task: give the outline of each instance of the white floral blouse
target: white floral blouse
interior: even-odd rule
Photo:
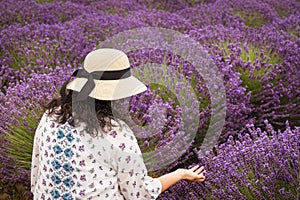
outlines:
[[[127,199],[132,200],[139,199],[156,199],[161,192],[162,186],[160,181],[147,175],[147,170],[143,161],[141,151],[138,145],[136,138],[127,125],[123,122],[112,130],[106,134],[100,133],[97,138],[93,138],[80,127],[74,128],[67,123],[63,124],[59,124],[55,122],[46,114],[44,114],[37,128],[34,140],[31,173],[31,191],[34,195],[34,200],[72,200],[85,199],[89,200],[94,199],[122,200]]]

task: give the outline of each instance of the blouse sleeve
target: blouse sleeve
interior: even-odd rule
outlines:
[[[44,114],[36,130],[34,137],[33,147],[32,154],[31,171],[31,191],[33,194],[36,186],[38,173],[39,173],[39,164],[40,150],[39,152],[40,144],[39,146],[40,141],[40,137],[42,133],[42,128],[46,117],[45,114]]]
[[[119,137],[114,138],[119,142],[116,142],[118,151],[115,156],[117,165],[117,174],[119,186],[122,193],[126,199],[134,200],[141,199],[146,199],[144,200],[152,199],[156,199],[161,192],[162,188],[161,183],[159,179],[153,178],[147,175],[147,170],[145,165],[143,161],[142,154],[136,139],[134,135],[127,125],[123,125],[124,129],[119,133]]]

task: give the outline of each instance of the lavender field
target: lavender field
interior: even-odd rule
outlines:
[[[122,0],[99,1],[93,0],[24,0],[7,0],[0,3],[0,181],[0,200],[13,199],[32,199],[30,192],[30,170],[33,139],[35,129],[44,110],[44,106],[50,99],[59,95],[59,87],[75,69],[82,67],[84,58],[88,52],[102,47],[103,43],[115,35],[127,31],[150,27],[172,30],[198,43],[206,51],[223,78],[226,105],[224,119],[216,144],[203,155],[200,148],[210,127],[218,127],[218,120],[212,120],[212,111],[215,107],[209,87],[194,65],[186,59],[169,50],[157,48],[142,48],[126,52],[129,58],[135,73],[143,80],[147,80],[155,74],[161,74],[156,83],[147,82],[148,90],[130,100],[129,113],[133,121],[145,127],[151,124],[156,124],[155,134],[145,140],[140,139],[139,144],[143,153],[167,147],[170,154],[144,158],[149,169],[149,175],[156,177],[180,167],[188,167],[195,164],[205,165],[206,171],[206,181],[202,183],[180,181],[159,196],[158,200],[239,199],[264,199],[268,200],[287,199],[293,200],[300,199],[300,31],[300,0],[187,0]],[[192,133],[196,134],[176,160],[163,167],[158,167],[161,161],[173,156],[179,149],[171,143],[179,137],[186,142]],[[146,41],[130,40],[142,46],[159,39],[150,34]],[[164,67],[160,72],[149,67],[148,63],[155,63]],[[179,83],[174,75],[174,71],[184,77],[186,85]],[[147,135],[149,130],[136,127],[134,131]],[[187,47],[183,41],[179,41],[178,49]],[[163,84],[176,85],[174,92]],[[180,131],[183,126],[185,131]]]

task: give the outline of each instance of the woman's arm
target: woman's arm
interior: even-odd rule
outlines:
[[[183,168],[177,169],[177,170],[167,174],[161,176],[156,179],[159,179],[162,185],[162,191],[160,192],[163,192],[176,183],[181,180],[188,180],[198,182],[202,182],[205,180],[205,176],[203,174],[205,171],[203,166],[201,167],[200,167],[197,165],[190,169],[181,169]]]

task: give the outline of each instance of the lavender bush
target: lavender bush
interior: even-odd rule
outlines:
[[[248,125],[248,130],[244,134],[240,134],[238,139],[229,138],[227,142],[217,148],[217,153],[207,152],[207,156],[199,158],[201,163],[207,168],[207,179],[204,184],[185,182],[183,181],[169,189],[166,193],[160,195],[159,199],[239,199],[298,199],[300,191],[299,183],[296,177],[299,177],[300,166],[299,159],[300,152],[299,151],[299,128],[292,130],[287,122],[287,128],[283,132],[274,130],[272,126],[266,121],[266,131],[262,131],[260,128],[256,128],[252,125]]]
[[[161,195],[158,199],[295,199],[299,198],[299,176],[300,78],[300,57],[299,23],[300,19],[300,3],[296,0],[247,0],[181,1],[130,0],[122,1],[90,1],[74,0],[66,1],[36,0],[24,1],[10,0],[0,4],[0,146],[0,194],[0,199],[28,199],[29,175],[28,165],[30,156],[19,159],[23,154],[16,152],[19,144],[16,140],[27,138],[30,150],[30,138],[34,133],[34,129],[43,110],[42,105],[58,94],[57,89],[73,70],[81,66],[85,55],[90,51],[101,46],[103,41],[118,33],[136,28],[147,27],[158,27],[172,29],[192,38],[205,48],[224,77],[226,96],[226,120],[218,144],[204,157],[200,156],[199,149],[209,125],[212,108],[209,92],[204,80],[193,65],[173,52],[169,52],[156,48],[127,52],[135,73],[146,80],[151,78],[152,73],[167,75],[154,83],[148,85],[148,91],[131,99],[129,109],[131,120],[144,127],[157,124],[155,136],[138,140],[142,150],[145,154],[154,150],[171,146],[173,139],[179,136],[183,138],[196,129],[196,136],[182,155],[163,169],[151,171],[154,177],[180,167],[185,167],[197,163],[204,164],[207,169],[207,181],[203,184],[180,182]],[[192,97],[185,87],[170,73],[154,71],[150,66],[155,63],[163,66],[170,72],[180,73],[196,95]],[[197,124],[192,123],[184,128],[192,131],[180,132],[184,121],[195,116],[199,118]],[[181,97],[190,102],[199,101],[198,110],[180,104]],[[174,92],[162,84],[172,79],[178,89]],[[155,166],[150,155],[144,159]],[[146,136],[150,130],[144,129],[140,134]],[[148,37],[147,42],[157,39]],[[175,147],[169,151],[177,152]],[[152,170],[157,167],[148,165]]]

